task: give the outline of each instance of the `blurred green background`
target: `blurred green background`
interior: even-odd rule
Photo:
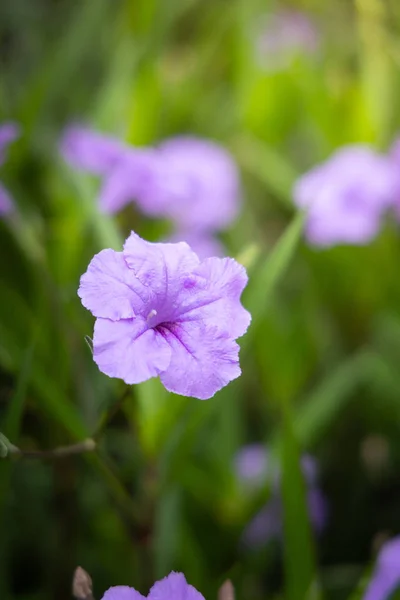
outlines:
[[[378,541],[400,532],[400,237],[397,225],[388,221],[379,237],[368,247],[342,247],[321,251],[310,249],[302,240],[301,221],[292,205],[291,190],[295,178],[347,142],[369,142],[386,151],[400,129],[400,7],[397,0],[344,0],[274,3],[256,0],[5,0],[0,3],[0,122],[12,119],[20,124],[22,132],[0,173],[19,208],[11,220],[0,222],[0,430],[14,444],[25,449],[46,449],[80,441],[93,434],[99,420],[126,392],[125,385],[98,372],[84,338],[92,334],[93,320],[77,298],[78,281],[94,253],[105,247],[119,248],[131,228],[152,241],[166,233],[166,223],[147,221],[130,206],[115,218],[101,216],[96,209],[97,182],[65,166],[57,148],[64,127],[76,119],[138,145],[151,144],[173,134],[189,133],[216,140],[230,150],[240,166],[244,191],[241,217],[222,237],[230,253],[246,264],[251,279],[242,301],[253,314],[253,325],[241,342],[242,376],[206,403],[168,394],[155,379],[132,389],[101,434],[97,452],[53,460],[1,460],[0,465],[0,600],[63,600],[71,597],[71,573],[79,563],[93,576],[96,599],[111,585],[128,584],[146,593],[152,582],[177,569],[210,600],[227,576],[234,582],[239,599],[283,598],[286,574],[294,585],[317,564],[322,595],[329,599],[346,598],[354,590],[373,557]],[[321,467],[320,484],[329,502],[329,520],[323,535],[309,548],[306,522],[293,527],[284,562],[279,542],[254,551],[239,544],[244,527],[268,496],[250,498],[233,474],[233,458],[242,445],[259,440],[279,449],[283,438],[287,454],[285,497],[299,499],[301,517],[301,485],[293,460],[299,448],[316,456]],[[283,7],[307,12],[320,35],[316,52],[295,51],[284,61],[260,54],[256,42],[264,16]]]

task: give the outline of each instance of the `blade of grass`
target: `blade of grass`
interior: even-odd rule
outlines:
[[[292,414],[289,404],[282,406],[283,418],[283,433],[281,458],[282,470],[282,482],[281,486],[284,512],[284,554],[285,576],[285,595],[288,600],[304,600],[311,591],[316,572],[314,548],[307,506],[306,489],[300,463],[300,452],[294,430]]]
[[[255,269],[251,276],[251,280],[247,289],[244,294],[244,304],[250,312],[252,316],[252,322],[249,331],[243,339],[242,344],[242,348],[248,348],[259,321],[261,319],[270,299],[282,277],[285,273],[293,257],[299,243],[303,229],[304,219],[304,213],[299,213],[294,219],[284,232],[268,258],[263,260]]]

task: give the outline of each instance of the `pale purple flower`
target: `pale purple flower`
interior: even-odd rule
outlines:
[[[234,161],[228,152],[214,142],[187,136],[180,136],[167,140],[153,148],[137,148],[124,144],[113,138],[98,134],[84,127],[73,126],[67,129],[61,143],[61,151],[65,159],[73,166],[101,176],[103,180],[99,199],[99,209],[110,214],[116,213],[133,200],[145,215],[171,219],[179,229],[202,231],[216,231],[229,225],[237,215],[240,199],[240,187],[238,171]]]
[[[96,317],[93,342],[94,359],[100,370],[111,377],[121,378],[128,384],[139,383],[158,375],[168,391],[205,400],[241,374],[238,357],[239,347],[235,340],[246,332],[251,316],[240,304],[240,295],[247,282],[246,269],[230,258],[211,258],[201,261],[186,243],[152,243],[145,241],[133,232],[126,241],[122,252],[106,249],[95,255],[81,281],[78,293],[84,306]]]
[[[242,484],[246,486],[246,490],[252,492],[269,483],[271,487],[271,496],[265,507],[259,511],[246,528],[243,537],[244,542],[252,547],[262,545],[274,538],[280,538],[282,534],[283,520],[283,509],[280,488],[280,471],[270,452],[261,444],[253,444],[244,447],[238,453],[235,459],[235,470]],[[303,455],[301,459],[301,465],[307,488],[307,496],[308,508],[312,525],[316,532],[321,532],[325,525],[327,517],[327,508],[325,498],[317,484],[317,464],[314,458],[309,455]]]
[[[19,135],[19,128],[15,123],[9,122],[0,126],[0,167],[5,162],[7,149],[10,143],[12,143]],[[0,216],[8,214],[13,211],[13,202],[6,188],[0,183]]]
[[[103,596],[102,600],[147,600],[175,600],[205,600],[201,593],[197,591],[194,587],[187,583],[185,577],[182,573],[171,572],[168,576],[155,583],[147,596],[143,596],[133,588],[126,586],[118,586],[110,588]]]
[[[311,244],[322,247],[327,247],[339,244],[355,244],[361,245],[369,243],[379,232],[382,216],[396,203],[399,188],[400,172],[390,157],[379,154],[365,145],[350,145],[339,150],[329,159],[299,178],[293,190],[295,205],[306,210],[306,237]]]
[[[185,231],[175,232],[168,237],[166,241],[175,243],[182,241],[186,242],[201,260],[210,257],[221,257],[226,256],[226,252],[221,242],[212,234],[206,232],[191,230]]]
[[[156,148],[162,167],[161,171],[144,191],[144,197],[138,200],[144,212],[147,204],[154,206],[158,205],[158,216],[168,217],[180,228],[186,231],[190,229],[210,231],[217,231],[228,227],[237,215],[240,202],[240,182],[237,168],[230,154],[220,146],[213,142],[188,136],[179,136],[165,141]]]
[[[259,61],[264,68],[271,71],[280,70],[289,67],[294,57],[299,54],[314,55],[318,50],[320,39],[319,33],[315,25],[307,14],[293,10],[283,9],[269,15],[261,21],[261,31],[258,37],[257,52]]]
[[[387,542],[383,545],[379,553],[376,565],[369,584],[364,595],[363,600],[387,600],[391,595],[400,585],[400,535]]]

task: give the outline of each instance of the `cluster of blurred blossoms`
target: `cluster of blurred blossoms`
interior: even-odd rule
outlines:
[[[6,161],[6,152],[10,143],[12,143],[19,135],[19,130],[17,125],[11,122],[7,122],[0,126],[0,166]],[[8,214],[13,211],[13,202],[6,188],[0,183],[0,216]]]
[[[109,376],[123,379],[128,384],[138,384],[158,375],[167,390],[186,396],[207,399],[240,374],[239,359],[239,347],[235,340],[244,334],[250,324],[250,315],[241,305],[240,296],[248,280],[245,268],[231,258],[207,258],[201,261],[186,243],[149,243],[133,232],[126,241],[122,252],[106,249],[94,256],[81,280],[78,293],[84,306],[96,317],[93,340],[93,356],[100,370]]]
[[[114,138],[103,135],[82,126],[73,125],[66,129],[61,144],[62,155],[70,165],[101,177],[102,184],[98,200],[99,209],[108,214],[115,214],[133,201],[143,214],[150,217],[165,218],[172,222],[174,230],[169,241],[186,241],[200,257],[217,256],[225,254],[215,234],[229,226],[237,216],[241,194],[238,170],[232,157],[220,146],[210,141],[188,136],[179,136],[164,141],[156,147],[134,147]]]
[[[118,586],[110,588],[104,595],[102,600],[147,600],[175,600],[204,600],[203,595],[198,592],[194,587],[187,583],[185,577],[182,573],[172,572],[168,576],[154,584],[146,598],[133,588],[126,586]]]
[[[380,154],[367,145],[350,145],[338,150],[325,162],[317,166],[300,178],[294,186],[293,194],[295,204],[306,211],[306,237],[310,244],[320,247],[328,247],[340,244],[364,245],[372,241],[379,232],[385,215],[392,213],[398,220],[400,216],[400,141],[397,141],[387,154]]]
[[[244,531],[243,541],[246,546],[255,547],[261,546],[274,539],[282,540],[283,534],[283,507],[280,486],[280,472],[278,463],[274,461],[271,452],[262,444],[252,444],[242,448],[235,457],[235,470],[241,484],[246,492],[255,493],[262,491],[265,487],[266,482],[270,482],[271,494],[268,502],[252,520]],[[307,499],[310,521],[316,533],[321,533],[327,521],[327,501],[318,486],[318,467],[314,458],[309,455],[304,455],[301,459],[301,466],[307,489]]]

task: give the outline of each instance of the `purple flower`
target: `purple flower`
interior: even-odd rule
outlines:
[[[179,229],[201,231],[216,231],[230,224],[238,212],[240,189],[238,171],[232,158],[224,149],[212,142],[191,137],[181,136],[167,140],[155,148],[136,148],[126,145],[111,137],[103,136],[82,127],[74,126],[67,129],[61,143],[61,151],[65,159],[73,166],[102,176],[103,182],[99,199],[99,206],[102,211],[113,215],[134,199],[144,215],[170,218]]]
[[[65,160],[77,169],[87,171],[91,173],[102,175],[108,174],[130,148],[118,140],[108,136],[100,134],[88,128],[78,125],[72,125],[67,128],[61,141],[60,151]]]
[[[379,553],[376,565],[370,582],[364,595],[363,600],[386,600],[400,585],[400,537],[396,537],[385,543]]]
[[[258,38],[258,47],[257,47],[259,59],[263,66],[269,70],[280,70],[288,67],[295,56],[302,53],[311,55],[317,52],[319,44],[319,35],[315,25],[306,14],[292,10],[281,10],[268,16],[262,25],[261,33]]]
[[[156,149],[162,166],[161,172],[156,174],[151,185],[145,190],[143,197],[137,200],[145,213],[147,205],[158,206],[158,216],[168,217],[180,228],[184,230],[217,231],[228,227],[237,215],[240,201],[240,184],[237,168],[231,156],[223,148],[212,142],[187,136],[179,136],[165,141]]]
[[[103,596],[102,600],[144,600],[147,598],[147,600],[204,600],[204,597],[194,587],[187,583],[185,578],[182,573],[171,572],[168,576],[157,582],[152,587],[147,597],[142,595],[133,588],[126,586],[118,586],[110,588]]]
[[[270,481],[271,485],[271,496],[266,506],[254,517],[245,530],[243,538],[244,542],[252,547],[262,545],[274,538],[280,538],[282,534],[283,509],[280,491],[280,474],[277,464],[273,462],[272,456],[262,444],[252,444],[241,449],[235,458],[235,469],[241,481],[253,492]],[[308,455],[302,455],[301,464],[307,487],[307,495],[308,507],[312,525],[317,532],[321,532],[325,526],[327,515],[326,501],[323,494],[317,486],[317,465],[315,459]]]
[[[339,244],[367,244],[378,234],[382,216],[397,200],[400,178],[400,172],[391,158],[377,153],[366,145],[352,145],[339,150],[328,160],[304,175],[297,181],[293,192],[296,205],[307,210],[306,223],[306,237],[311,244],[322,247],[327,247]]]
[[[19,136],[19,130],[17,125],[11,122],[9,122],[0,126],[0,165],[4,164],[6,157],[6,152],[8,145],[14,141]],[[13,211],[13,202],[6,188],[0,183],[0,216],[8,214]]]
[[[205,232],[191,231],[190,230],[186,232],[174,232],[166,241],[174,243],[182,241],[186,242],[201,260],[210,257],[222,257],[226,255],[226,253],[220,241],[214,236]]]
[[[168,391],[205,400],[241,374],[238,357],[239,347],[235,340],[246,332],[251,316],[240,304],[240,295],[247,282],[246,269],[230,258],[209,258],[201,262],[195,253],[183,242],[175,244],[146,242],[133,232],[126,241],[122,253],[109,249],[102,251],[93,258],[86,273],[82,276],[78,293],[84,306],[96,317],[93,343],[94,359],[101,371],[110,376],[123,379],[127,384],[136,384],[158,375]]]

